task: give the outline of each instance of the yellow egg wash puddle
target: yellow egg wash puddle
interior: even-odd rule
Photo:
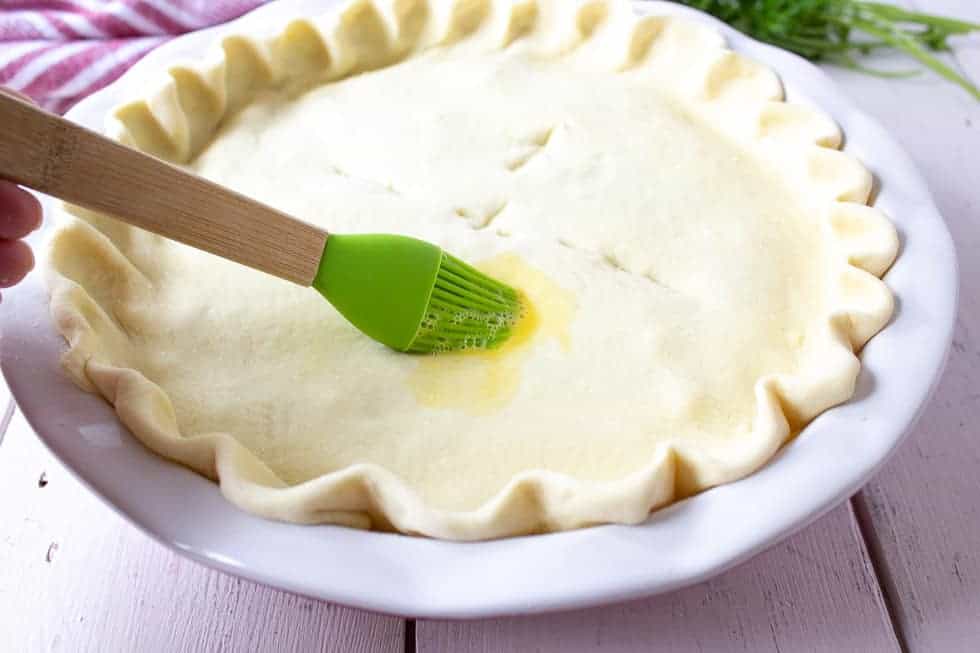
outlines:
[[[571,347],[570,327],[576,308],[575,294],[558,285],[543,272],[528,264],[516,254],[502,254],[475,265],[481,271],[518,289],[523,295],[524,313],[511,335],[503,345],[493,350],[478,350],[428,356],[420,360],[407,380],[418,404],[430,408],[459,410],[475,415],[489,414],[503,407],[513,399],[520,386],[522,369],[534,342],[549,338],[556,340],[563,351],[568,352]]]

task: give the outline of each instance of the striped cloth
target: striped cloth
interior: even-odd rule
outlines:
[[[79,100],[115,80],[130,66],[149,51],[177,35],[230,20],[261,4],[266,0],[0,0],[0,85],[8,86],[29,96],[51,111],[63,113]]]

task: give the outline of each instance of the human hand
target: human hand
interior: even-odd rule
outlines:
[[[7,288],[19,283],[34,266],[34,259],[31,249],[22,239],[41,225],[42,209],[39,201],[31,194],[8,181],[0,180],[0,287]]]
[[[40,202],[31,194],[8,181],[0,179],[0,288],[7,288],[19,283],[34,266],[34,259],[31,249],[22,239],[40,226],[42,218],[42,210]],[[26,96],[6,88],[0,87],[0,93],[5,93],[26,101],[30,101]]]

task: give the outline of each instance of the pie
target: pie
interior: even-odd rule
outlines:
[[[107,118],[107,131],[115,138],[335,232],[401,232],[431,241],[525,292],[531,307],[516,335],[499,351],[431,356],[402,355],[369,340],[344,321],[318,294],[77,208],[52,241],[49,259],[52,312],[69,346],[63,362],[77,384],[108,399],[127,428],[150,449],[219,482],[222,493],[239,508],[276,520],[337,524],[464,540],[644,521],[652,509],[755,471],[817,414],[851,397],[860,365],[857,353],[892,314],[893,297],[879,278],[897,256],[897,234],[885,216],[869,205],[872,175],[840,148],[842,135],[827,115],[786,101],[774,72],[729,50],[714,29],[676,16],[635,15],[629,2],[359,0],[318,17],[293,20],[270,36],[232,36],[190,65],[175,65]]]

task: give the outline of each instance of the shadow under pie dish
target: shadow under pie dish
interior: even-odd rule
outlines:
[[[785,103],[774,73],[726,49],[717,32],[682,18],[634,15],[627,3],[355,2],[323,17],[295,20],[272,37],[227,37],[204,64],[172,68],[160,83],[109,115],[108,130],[116,138],[331,230],[403,232],[435,242],[526,292],[534,314],[522,334],[500,352],[421,358],[396,354],[364,339],[313,294],[90,213],[80,213],[53,238],[49,258],[53,314],[70,347],[64,360],[75,381],[112,402],[122,422],[152,450],[219,481],[225,497],[245,510],[276,519],[390,529],[452,539],[477,539],[645,519],[651,509],[754,471],[816,414],[850,397],[860,364],[854,353],[885,324],[892,311],[892,296],[879,280],[898,249],[894,228],[868,201],[872,178],[858,162],[838,151],[840,131],[817,110]]]

